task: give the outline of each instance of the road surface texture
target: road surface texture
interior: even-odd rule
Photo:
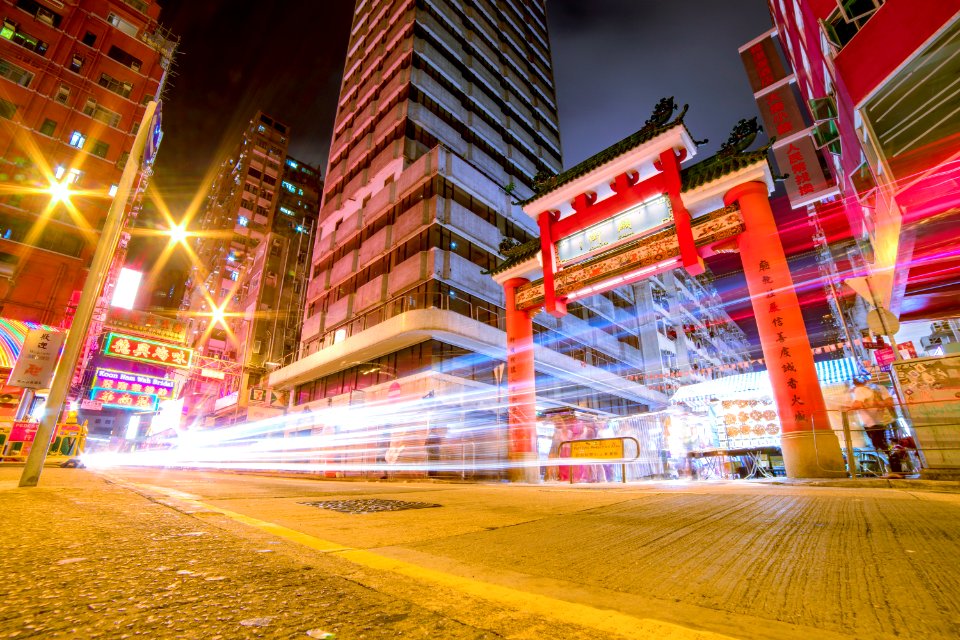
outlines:
[[[493,638],[778,638],[960,638],[960,492],[927,490],[932,485],[820,486],[762,483],[662,483],[602,486],[463,484],[428,482],[357,482],[167,470],[45,470],[37,488],[16,488],[20,469],[0,469],[0,585],[0,638]]]

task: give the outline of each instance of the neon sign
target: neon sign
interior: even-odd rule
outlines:
[[[192,361],[193,351],[188,348],[168,343],[162,343],[129,335],[110,332],[107,336],[104,346],[104,354],[109,356],[160,365],[182,368],[189,368]]]
[[[131,391],[137,393],[153,394],[163,398],[172,397],[175,385],[173,380],[146,375],[102,368],[98,368],[95,373],[92,387],[122,391]]]
[[[109,407],[129,410],[152,411],[156,411],[159,403],[159,399],[157,394],[153,394],[139,393],[131,391],[122,391],[111,389],[95,388],[91,390],[91,400],[101,403],[103,407]]]

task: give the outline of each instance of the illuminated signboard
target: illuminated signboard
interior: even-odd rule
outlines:
[[[156,411],[159,401],[158,395],[154,394],[139,393],[131,391],[121,391],[113,389],[92,388],[90,399],[100,403],[104,407],[109,407],[129,410],[152,411]]]
[[[182,368],[189,368],[192,361],[193,351],[188,348],[168,343],[163,343],[128,335],[111,332],[107,335],[104,346],[104,354],[109,356],[160,365]]]
[[[173,380],[151,376],[102,368],[98,368],[95,373],[94,379],[91,386],[95,388],[108,389],[156,395],[163,399],[173,396],[175,385]]]
[[[666,196],[658,196],[629,209],[602,222],[582,230],[560,240],[557,244],[557,254],[560,261],[564,262],[585,257],[601,251],[605,251],[636,238],[641,235],[673,222],[672,208]]]

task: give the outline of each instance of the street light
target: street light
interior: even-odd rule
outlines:
[[[123,171],[116,195],[111,204],[105,221],[101,237],[92,261],[48,396],[42,420],[39,425],[19,483],[19,487],[33,487],[37,485],[56,425],[67,395],[81,349],[86,339],[94,311],[116,252],[121,235],[129,196],[140,167],[148,141],[155,129],[154,118],[157,111],[157,102],[151,100],[147,105],[130,153],[130,157]],[[69,187],[50,185],[51,198],[69,196]]]
[[[168,229],[167,233],[169,236],[171,244],[184,244],[188,236],[185,223],[181,223],[173,225]]]
[[[50,202],[51,206],[64,202],[69,202],[71,190],[70,185],[66,180],[62,181],[52,180],[46,192],[50,195]]]

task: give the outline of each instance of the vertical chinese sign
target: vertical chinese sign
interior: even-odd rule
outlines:
[[[23,347],[7,382],[11,386],[35,389],[44,389],[49,387],[58,361],[60,352],[66,337],[66,333],[41,328],[29,330],[26,335]]]
[[[773,149],[779,171],[788,175],[785,181],[787,194],[793,208],[799,208],[815,202],[836,192],[837,188],[824,164],[811,136],[813,129],[804,118],[805,110],[801,108],[799,92],[795,84],[795,76],[788,74],[771,34],[741,49],[741,57],[753,90],[768,135],[777,137]]]

